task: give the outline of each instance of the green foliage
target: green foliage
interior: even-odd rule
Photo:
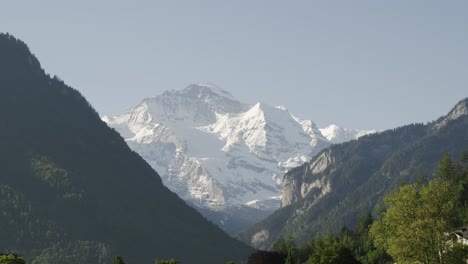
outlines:
[[[13,254],[4,255],[0,254],[0,264],[26,264],[26,263],[23,257]]]
[[[270,250],[273,252],[276,252],[287,256],[285,262],[285,264],[293,264],[294,262],[295,257],[297,254],[297,248],[292,237],[286,237],[288,238],[281,237],[275,242]]]
[[[270,250],[274,252],[276,252],[281,253],[286,255],[291,251],[296,251],[296,246],[293,238],[289,236],[289,237],[286,238],[282,237],[278,238],[273,245]]]
[[[306,264],[326,264],[330,263],[339,264],[355,264],[359,263],[354,257],[350,249],[336,241],[325,241],[321,246],[316,248],[312,255],[307,261]]]
[[[451,158],[449,154],[445,154],[439,163],[437,169],[435,173],[436,177],[443,179],[448,180],[452,182],[456,182],[458,180],[457,177],[456,167],[453,163]]]
[[[110,248],[107,244],[92,241],[75,241],[67,243],[63,242],[55,244],[50,247],[43,250],[36,256],[32,259],[31,264],[51,264],[74,263],[85,263],[108,264],[111,257]]]
[[[70,177],[69,173],[45,157],[40,157],[38,158],[33,158],[31,161],[31,167],[34,172],[37,176],[51,187],[59,189],[67,188],[71,186]]]
[[[114,259],[113,264],[125,264],[125,262],[124,262],[122,257],[120,256],[116,256]]]
[[[377,245],[387,250],[389,254],[393,256],[397,262],[402,262],[411,261],[423,263],[438,263],[439,259],[447,252],[450,246],[449,241],[449,231],[453,229],[456,219],[456,196],[451,186],[450,180],[437,179],[432,181],[427,185],[418,190],[416,185],[406,185],[399,188],[399,190],[386,198],[385,202],[388,208],[381,221],[375,223],[371,229],[371,233],[374,238]]]
[[[343,226],[339,235],[337,237],[331,233],[324,236],[318,235],[308,243],[306,247],[301,247],[300,251],[304,251],[299,254],[300,257],[296,259],[296,263],[370,263],[375,263],[366,261],[361,262],[357,259],[362,258],[361,254],[367,255],[370,251],[364,250],[361,244],[364,238],[360,237],[354,232]],[[385,256],[379,259],[382,262],[374,262],[377,263],[385,263]],[[307,256],[307,258],[303,257]]]
[[[295,251],[294,253],[292,249],[289,249],[288,253],[287,251],[287,255],[286,259],[285,264],[292,264],[294,263],[294,259]]]
[[[458,182],[453,184],[458,193],[458,199],[459,205],[458,211],[459,221],[458,225],[460,226],[464,225],[468,225],[468,156],[467,152],[463,151],[460,156],[460,160],[456,166],[458,173],[458,177],[457,175]]]
[[[273,253],[279,253],[286,257],[285,263],[291,264],[314,263],[352,263],[375,264],[381,264],[392,263],[390,258],[383,249],[376,248],[369,234],[369,229],[373,222],[372,214],[368,213],[361,217],[355,231],[343,226],[337,236],[330,232],[325,235],[317,235],[309,241],[297,247],[291,237],[286,238],[280,237],[273,245],[271,249]]]
[[[356,234],[354,248],[353,250],[354,254],[359,261],[364,264],[377,264],[390,263],[391,259],[389,255],[382,249],[375,246],[373,241],[369,234],[369,230],[374,220],[371,214],[367,213],[362,216],[359,221],[358,225],[356,229]]]
[[[39,157],[35,157],[31,159],[31,167],[33,174],[50,187],[54,189],[59,193],[61,193],[63,198],[78,201],[82,199],[85,193],[84,190],[76,188],[71,181],[72,178],[69,172],[62,168],[61,168],[51,160],[43,155]]]
[[[373,224],[370,233],[379,247],[386,250],[398,262],[439,263],[454,263],[455,256],[463,256],[465,249],[453,245],[450,232],[465,221],[467,182],[466,168],[463,164],[463,156],[460,163],[453,163],[449,155],[445,155],[440,162],[436,172],[437,178],[424,185],[418,184],[404,185],[384,199],[387,209],[383,214],[381,220]]]
[[[468,246],[466,245],[458,244],[454,244],[445,255],[445,260],[444,258],[445,263],[450,264],[465,264],[467,263],[468,255]]]

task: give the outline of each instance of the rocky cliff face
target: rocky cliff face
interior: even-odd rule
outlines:
[[[318,174],[324,171],[329,167],[334,165],[334,158],[331,154],[330,149],[319,154],[311,163],[307,163],[293,171],[296,173],[291,172],[286,174],[283,180],[283,192],[281,204],[282,208],[302,200],[312,192],[316,192],[315,200],[319,199],[329,192],[331,191],[330,181],[325,176],[312,178],[308,177],[311,174]]]

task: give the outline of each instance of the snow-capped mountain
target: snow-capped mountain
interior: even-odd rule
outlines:
[[[330,144],[313,122],[295,117],[284,107],[275,107],[260,103],[252,105],[239,102],[231,94],[212,84],[193,84],[184,89],[167,91],[157,97],[143,100],[140,104],[121,115],[102,118],[106,123],[117,130],[126,140],[129,146],[143,157],[161,176],[163,183],[185,200],[200,210],[206,217],[219,224],[227,231],[235,232],[261,219],[280,206],[283,174],[289,169],[300,165],[309,160],[319,151]]]
[[[365,135],[372,134],[377,132],[377,130],[364,130],[350,129],[342,128],[336,125],[333,124],[329,126],[321,129],[319,129],[323,136],[329,140],[330,142],[334,144],[341,143],[355,139]]]

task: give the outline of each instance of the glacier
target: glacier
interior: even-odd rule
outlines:
[[[197,209],[206,217],[230,233],[234,234],[262,219],[280,207],[281,201],[283,176],[287,170],[298,166],[309,160],[322,149],[333,143],[340,143],[374,131],[364,131],[344,130],[334,125],[321,131],[313,121],[301,119],[291,114],[285,106],[275,107],[263,103],[249,104],[239,102],[228,92],[212,83],[190,85],[184,89],[167,91],[156,97],[145,99],[139,104],[123,114],[111,117],[105,116],[101,119],[120,133],[131,149],[140,154],[159,174],[167,187]]]

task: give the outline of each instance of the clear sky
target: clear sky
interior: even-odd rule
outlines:
[[[426,122],[445,114],[458,101],[468,95],[468,1],[393,0],[353,1],[326,1],[224,0],[110,1],[17,0],[0,2],[0,31],[10,33],[26,42],[48,72],[57,75],[70,85],[83,93],[101,115],[114,115],[125,111],[147,97],[152,97],[170,89],[182,89],[191,83],[214,82],[242,101],[252,103],[259,101],[272,105],[284,105],[298,117],[314,120],[320,127],[333,123],[344,127],[370,129],[386,129],[414,122]]]

